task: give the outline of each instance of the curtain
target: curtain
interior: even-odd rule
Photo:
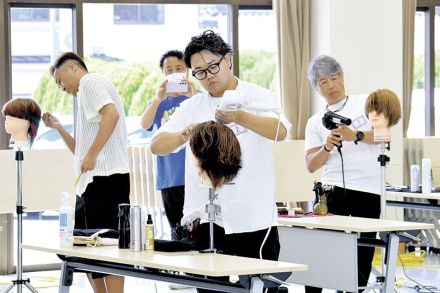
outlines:
[[[273,9],[275,12],[277,28],[278,48],[277,62],[278,76],[278,82],[282,105],[286,116],[292,124],[292,129],[288,136],[293,139],[304,139],[306,122],[309,116],[310,100],[310,89],[307,77],[307,70],[310,59],[310,0],[273,0]]]
[[[403,95],[402,99],[403,109],[403,136],[407,138],[407,133],[408,129],[410,116],[411,112],[412,92],[413,88],[413,71],[414,49],[414,24],[417,5],[417,0],[403,0],[402,4],[403,22]]]

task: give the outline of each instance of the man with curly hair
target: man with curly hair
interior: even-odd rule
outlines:
[[[232,74],[232,51],[230,46],[217,34],[212,31],[205,31],[201,35],[193,37],[184,50],[184,60],[188,67],[192,69],[192,75],[198,80],[206,91],[195,95],[182,103],[167,123],[161,127],[152,140],[151,149],[153,153],[163,155],[173,152],[186,145],[190,137],[194,124],[214,120],[231,128],[240,143],[243,165],[232,184],[227,184],[216,190],[218,197],[216,204],[220,205],[221,213],[216,217],[214,232],[214,247],[226,254],[255,258],[277,260],[279,253],[279,242],[276,218],[277,214],[274,197],[274,168],[272,154],[272,141],[285,139],[291,124],[280,114],[281,123],[276,114],[268,111],[249,111],[241,109],[234,111],[220,111],[218,106],[226,90],[236,90],[250,102],[276,106],[275,98],[271,92],[257,85],[242,81]],[[208,189],[200,185],[199,169],[189,160],[185,162],[185,189],[184,216],[181,222],[188,222],[200,217],[202,221],[196,232],[197,243],[200,249],[209,248],[209,226],[206,222],[205,206],[208,201]],[[191,157],[191,149],[186,147],[186,157]]]

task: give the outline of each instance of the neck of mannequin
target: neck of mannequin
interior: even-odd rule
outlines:
[[[29,137],[27,132],[18,132],[11,134],[11,141],[17,142],[18,141],[29,141]]]

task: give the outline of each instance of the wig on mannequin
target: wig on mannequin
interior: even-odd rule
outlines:
[[[214,121],[209,121],[198,124],[193,130],[190,140],[191,150],[196,160],[201,173],[206,175],[210,180],[213,187],[218,188],[234,179],[242,166],[240,145],[234,133],[229,127]]]
[[[378,115],[383,114],[384,117],[388,122],[387,126],[389,127],[393,126],[398,123],[401,117],[401,110],[399,98],[397,96],[393,91],[386,89],[379,89],[370,94],[366,102],[365,109],[365,113],[368,118],[370,113],[374,112]]]
[[[25,98],[17,98],[8,101],[3,107],[2,112],[4,116],[9,116],[29,121],[28,137],[29,137],[30,142],[31,146],[37,134],[41,116],[41,110],[37,103],[33,99]]]

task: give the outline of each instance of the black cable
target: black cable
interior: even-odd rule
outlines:
[[[400,254],[398,254],[399,259],[402,265],[403,272],[406,278],[413,282],[417,284],[416,286],[412,287],[412,288],[418,292],[424,292],[422,293],[429,292],[433,293],[437,292],[440,292],[440,291],[437,290],[438,288],[434,286],[427,286],[423,285],[420,283],[409,277],[406,272],[403,261],[402,260]],[[426,289],[428,291],[421,291],[422,289]],[[431,291],[434,290],[436,291]]]
[[[343,157],[341,149],[342,145],[341,147],[337,147],[338,153],[339,153],[341,158],[342,172],[343,185],[344,195],[344,201],[346,202],[347,200],[345,184],[345,179],[344,164]]]

